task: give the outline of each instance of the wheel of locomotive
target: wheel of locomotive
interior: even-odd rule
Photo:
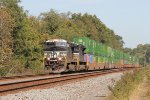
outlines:
[[[67,72],[69,71],[69,64],[66,64],[64,67],[64,71]]]
[[[69,65],[67,65],[66,68],[66,70],[69,70]]]
[[[95,68],[95,66],[93,70],[97,69]]]
[[[75,65],[71,64],[69,64],[69,70],[71,71],[75,71],[76,70]]]
[[[79,71],[79,66],[75,65],[75,71]]]
[[[105,69],[105,66],[102,68]]]
[[[79,66],[75,65],[75,71],[79,71]]]
[[[52,72],[53,71],[51,67],[52,66],[47,66],[46,69],[50,72]]]
[[[52,68],[49,68],[49,71],[52,72],[53,71]]]
[[[77,66],[75,64],[75,71],[77,71]]]
[[[87,71],[89,70],[89,66],[87,64],[85,67],[86,72]]]

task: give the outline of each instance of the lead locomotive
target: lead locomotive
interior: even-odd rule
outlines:
[[[87,64],[85,60],[84,62],[84,50],[86,49],[83,45],[79,44],[80,45],[61,39],[53,39],[46,41],[44,44],[44,60],[45,68],[52,71],[58,70],[61,71],[66,71],[70,70],[74,71],[79,70],[84,70],[82,69],[86,70],[88,69],[88,65]]]

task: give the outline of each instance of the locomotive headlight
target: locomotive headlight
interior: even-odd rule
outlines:
[[[50,60],[49,56],[47,59],[48,60]]]
[[[58,60],[62,60],[62,58],[58,58]]]

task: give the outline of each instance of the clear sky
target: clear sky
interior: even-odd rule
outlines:
[[[84,13],[86,12],[90,14],[94,14],[108,27],[114,30],[115,33],[123,37],[123,39],[125,43],[125,47],[135,48],[138,44],[141,44],[150,43],[150,0],[22,0],[22,3],[19,5],[23,6],[24,10],[28,10],[30,15],[38,16],[41,12],[46,12],[50,10],[50,9],[54,9],[58,11],[59,12],[67,12],[69,11],[73,13]]]

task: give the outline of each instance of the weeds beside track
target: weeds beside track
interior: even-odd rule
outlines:
[[[144,97],[148,98],[148,100],[150,100],[150,68],[148,67],[144,67],[146,68],[141,68],[140,70],[136,70],[132,72],[134,73],[128,73],[121,77],[123,78],[119,81],[117,83],[114,87],[109,87],[110,91],[112,92],[110,96],[107,98],[110,100],[130,100],[131,99],[133,95],[138,96],[137,92],[138,91],[139,93],[138,88],[142,83],[143,85],[143,82],[146,82],[147,85],[145,88],[144,86],[142,90],[147,89],[148,89],[146,94],[144,94]],[[136,93],[133,92],[135,92],[136,90]],[[145,80],[146,78],[146,81]]]

